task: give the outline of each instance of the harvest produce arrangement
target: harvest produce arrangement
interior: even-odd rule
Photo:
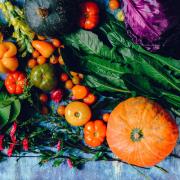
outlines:
[[[177,32],[180,19],[180,15],[175,11],[170,15],[171,10],[167,13],[167,8],[157,0],[152,4],[148,1],[145,10],[138,9],[140,1],[124,1],[111,0],[106,3],[111,13],[107,12],[98,2],[78,0],[46,0],[42,1],[34,0],[25,0],[24,7],[22,8],[7,0],[0,4],[6,23],[0,23],[0,147],[0,159],[3,160],[9,157],[40,157],[40,165],[50,161],[53,162],[53,166],[58,166],[66,161],[70,167],[79,167],[89,161],[116,161],[129,164],[134,168],[148,168],[153,166],[166,172],[164,168],[156,165],[171,154],[176,145],[178,138],[178,126],[175,120],[180,114],[180,64],[178,47],[168,48],[176,35],[176,43],[180,45],[180,39]],[[168,16],[176,17],[173,24]],[[116,12],[116,18],[111,14]]]

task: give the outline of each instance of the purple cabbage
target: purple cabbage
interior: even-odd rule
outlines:
[[[134,42],[141,45],[146,49],[153,52],[162,49],[168,49],[166,48],[175,44],[173,41],[176,40],[176,46],[179,44],[180,47],[180,32],[179,34],[180,26],[180,0],[123,0],[123,9],[125,16],[125,22],[127,30],[128,35],[131,37]]]

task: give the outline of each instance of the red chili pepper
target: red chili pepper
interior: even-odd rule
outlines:
[[[15,132],[16,134],[17,127],[17,123],[15,121],[11,129],[10,134],[11,139],[14,144],[16,141]]]
[[[8,150],[7,154],[10,158],[11,157],[16,143],[11,143]]]
[[[69,168],[73,168],[73,164],[71,160],[69,159],[67,159],[67,163],[69,167]]]
[[[0,151],[3,151],[4,150],[3,145],[3,143],[4,135],[0,135]]]
[[[61,141],[59,139],[57,146],[57,150],[60,151],[61,149]]]
[[[23,145],[23,147],[24,151],[28,151],[29,147],[29,145],[28,138],[24,138],[22,143]]]

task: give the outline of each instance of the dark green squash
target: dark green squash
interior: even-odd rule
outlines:
[[[77,4],[75,0],[26,0],[25,3],[24,8],[26,20],[27,22],[34,32],[36,32],[38,35],[51,36],[55,37],[69,32],[73,29],[76,23],[77,15]]]

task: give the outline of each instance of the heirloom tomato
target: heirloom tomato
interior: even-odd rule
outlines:
[[[85,143],[91,147],[95,147],[99,146],[104,142],[106,135],[106,125],[100,120],[94,120],[96,121],[91,121],[86,124],[84,128],[84,137]]]
[[[15,72],[9,73],[6,78],[5,80],[5,84],[7,91],[11,94],[22,94],[24,90],[25,84],[26,86],[27,81],[26,76],[21,72],[17,71]]]
[[[97,3],[89,1],[88,2],[84,2],[80,4],[80,21],[79,23],[81,28],[85,29],[90,30],[94,28],[98,25],[100,17],[99,15],[100,11],[98,6]]]

